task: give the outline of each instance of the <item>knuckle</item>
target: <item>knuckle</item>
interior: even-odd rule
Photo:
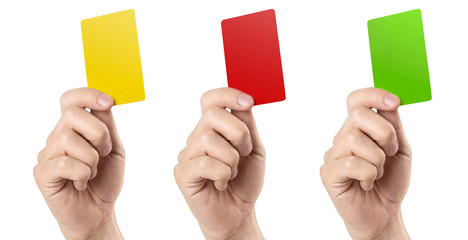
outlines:
[[[238,150],[232,149],[229,155],[228,164],[231,168],[233,168],[238,165],[239,160],[240,156],[240,154],[236,151]]]
[[[242,124],[238,126],[235,132],[234,138],[238,140],[248,140],[250,134],[249,130],[245,124]]]
[[[228,167],[223,167],[225,168],[221,168],[223,169],[219,171],[217,176],[215,180],[216,181],[227,181],[229,178],[231,174],[231,169]]]
[[[387,123],[385,129],[386,129],[385,132],[386,136],[391,140],[395,139],[396,137],[396,132],[392,124],[388,122]]]
[[[361,171],[359,175],[361,175],[358,177],[362,180],[367,181],[372,181],[377,178],[378,171],[376,167],[372,165],[368,171]]]
[[[195,133],[195,131],[194,131],[187,137],[186,144],[187,146],[190,145],[190,144],[193,140]]]
[[[72,90],[69,90],[65,92],[61,95],[60,100],[60,105],[63,106],[66,104],[67,104],[68,98],[69,95]]]
[[[39,164],[38,164],[34,166],[33,171],[33,175],[35,178],[37,182],[37,178],[39,174]]]
[[[202,143],[207,144],[211,142],[214,137],[215,132],[214,134],[212,131],[206,131],[202,133],[199,138],[201,138],[198,140]]]
[[[93,148],[93,150],[92,148],[90,152],[89,163],[91,168],[93,168],[97,166],[99,161],[99,157],[100,157],[98,152]]]
[[[381,129],[381,141],[382,141],[387,144],[391,144],[396,140],[394,140],[396,137],[396,133],[394,129],[392,124],[387,122],[386,122],[385,126]]]
[[[180,164],[177,164],[175,167],[174,165],[173,174],[177,182],[180,170]]]
[[[76,180],[80,181],[80,180],[84,181],[89,179],[91,175],[91,168],[87,167],[84,168],[84,170],[81,170],[81,168],[75,169],[78,171],[74,171],[72,174],[72,179],[70,180]]]
[[[349,114],[351,118],[355,121],[359,121],[363,116],[365,112],[363,111],[366,111],[362,108],[358,108],[360,107],[354,109],[349,113],[351,114]]]
[[[173,173],[174,178],[178,186],[182,186],[181,185],[184,180],[183,172],[184,174],[184,165],[182,164],[178,164],[174,166]]]
[[[47,145],[51,144],[52,140],[52,136],[53,134],[52,133],[47,137],[46,141],[46,145]]]
[[[342,142],[343,135],[345,135],[351,129],[349,125],[350,125],[350,118],[348,117],[345,121],[343,125],[334,137],[332,143],[333,146],[337,145],[341,140]]]
[[[89,168],[88,167],[85,171],[81,172],[77,172],[76,175],[75,179],[80,180],[86,180],[90,178],[91,176],[91,169]]]
[[[374,166],[372,169],[371,173],[368,175],[368,179],[371,180],[377,179],[376,178],[378,174],[378,169]]]
[[[202,108],[208,104],[208,99],[210,98],[210,94],[211,95],[213,90],[208,90],[210,91],[205,91],[207,92],[203,93],[200,99],[200,104]]]
[[[76,110],[72,108],[67,108],[69,109],[65,109],[62,114],[62,117],[66,119],[75,119],[77,116]]]
[[[212,121],[216,119],[217,115],[217,109],[214,107],[207,107],[204,113],[203,114],[205,118],[209,121]]]
[[[53,141],[57,134],[57,132],[61,131],[61,129],[63,128],[59,127],[60,121],[57,125],[48,136],[46,140],[46,146],[50,145]]]
[[[354,169],[356,165],[356,158],[355,156],[351,156],[346,158],[343,160],[343,167],[347,169]]]
[[[67,145],[71,143],[73,138],[71,133],[68,131],[67,131],[63,133],[59,136],[58,140],[63,146]]]
[[[386,156],[384,152],[385,151],[380,150],[379,149],[378,154],[376,161],[376,164],[378,168],[383,167],[383,166],[385,162]]]
[[[44,148],[40,151],[39,152],[37,156],[37,162],[41,162],[44,158],[44,153],[45,155],[44,151],[45,153],[45,148]]]
[[[209,92],[210,91],[205,91],[207,92],[204,92],[200,98],[200,105],[203,106],[206,101],[207,96]]]
[[[100,123],[94,132],[93,139],[94,140],[100,143],[102,143],[104,144],[108,142],[110,137],[109,134],[109,132],[106,125],[104,123],[100,122]]]
[[[354,104],[355,95],[356,95],[358,90],[354,90],[356,91],[351,92],[348,96],[346,100],[347,105],[350,106]]]
[[[197,163],[197,168],[202,169],[209,169],[211,165],[209,159],[205,157],[203,158],[201,158]]]
[[[358,134],[357,134],[353,132],[346,135],[346,140],[347,144],[351,145],[352,146],[359,144],[359,138]]]
[[[327,177],[331,175],[332,173],[330,171],[330,166],[328,164],[324,164],[320,167],[319,172],[322,182],[326,185],[327,185],[326,182]]]
[[[326,151],[323,157],[325,163],[326,162],[327,162],[331,160],[332,150],[332,148],[330,148],[330,149]]]
[[[184,160],[185,154],[185,150],[186,148],[183,149],[183,150],[179,152],[178,157],[178,162],[182,162]]]
[[[332,145],[336,145],[338,142],[339,137],[340,133],[339,133],[335,135],[332,141]]]
[[[68,159],[65,157],[61,157],[63,158],[58,159],[56,165],[56,167],[58,170],[59,171],[66,169],[68,166]]]

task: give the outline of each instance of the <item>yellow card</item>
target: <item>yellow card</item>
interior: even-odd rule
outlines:
[[[113,97],[116,105],[145,100],[145,96],[141,64],[134,9],[124,11],[83,20],[81,24],[88,87],[99,90]]]

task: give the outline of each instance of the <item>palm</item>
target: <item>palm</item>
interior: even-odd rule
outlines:
[[[187,201],[194,214],[199,221],[200,225],[205,226],[207,230],[222,236],[228,236],[237,230],[253,213],[255,202],[259,195],[262,188],[265,169],[265,160],[263,146],[255,148],[249,156],[243,157],[239,161],[237,178],[229,181],[226,190],[221,192],[216,189],[212,181],[204,180],[195,186],[190,187],[187,191],[193,193],[187,197]]]

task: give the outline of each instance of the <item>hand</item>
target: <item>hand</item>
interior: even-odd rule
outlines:
[[[322,180],[336,208],[343,219],[352,239],[409,239],[401,218],[401,203],[409,187],[411,170],[411,149],[405,136],[400,118],[397,109],[400,103],[399,98],[379,88],[368,88],[355,91],[349,95],[347,104],[349,115],[343,126],[334,139],[333,146],[325,155],[325,163],[321,169]],[[371,109],[377,109],[377,113]]]
[[[188,138],[186,147],[179,153],[179,163],[174,170],[176,180],[192,212],[197,219],[204,234],[207,239],[264,239],[257,225],[254,206],[263,186],[265,167],[265,151],[259,136],[251,109],[255,103],[251,97],[237,90],[229,88],[222,88],[209,91],[201,97],[202,117],[195,129]],[[231,109],[231,113],[225,109]]]
[[[38,163],[34,169],[34,175],[37,183],[51,211],[57,220],[64,235],[67,239],[123,239],[117,225],[114,210],[114,204],[122,188],[124,175],[125,155],[123,146],[119,138],[112,114],[110,110],[114,103],[111,97],[97,90],[89,88],[81,88],[68,91],[62,95],[61,102],[62,117],[55,128],[47,139],[47,146],[38,154]],[[90,113],[84,108],[90,108]]]

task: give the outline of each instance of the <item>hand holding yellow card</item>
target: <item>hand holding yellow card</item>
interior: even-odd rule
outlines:
[[[116,105],[144,100],[145,96],[140,56],[134,9],[133,9],[83,20],[81,24],[87,77],[88,87],[99,90],[113,97]]]

